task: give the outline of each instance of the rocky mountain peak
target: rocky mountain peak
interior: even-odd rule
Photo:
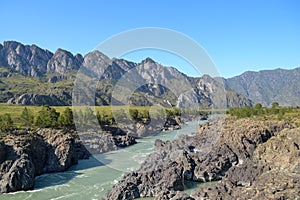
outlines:
[[[75,55],[75,58],[82,63],[83,61],[84,60],[82,55],[78,53]]]
[[[250,71],[245,72],[241,75],[226,79],[225,82],[226,87],[239,93],[244,95],[253,101],[253,104],[260,103],[264,106],[271,106],[272,102],[278,102],[282,106],[298,106],[300,103],[299,88],[300,72],[300,68],[296,68],[291,70],[286,70],[278,68],[274,70],[264,70],[256,72]]]
[[[35,45],[24,45],[18,42],[14,41],[7,41],[3,43],[3,47],[1,51],[1,55],[0,59],[1,59],[0,63],[5,66],[8,66],[24,74],[24,75],[33,76],[38,76],[44,74],[46,71],[46,67],[48,60],[52,57],[52,53],[46,50],[44,50]]]
[[[147,58],[141,61],[141,64],[149,63],[150,64],[156,64],[156,62],[152,59],[149,57],[147,57]]]
[[[78,70],[80,67],[83,61],[82,55],[78,54],[75,57],[71,52],[58,48],[50,60],[48,61],[47,66],[47,72],[56,72],[64,74],[65,73],[69,70]]]
[[[115,58],[111,59],[100,51],[96,50],[89,53],[83,57],[79,54],[74,55],[70,52],[60,48],[56,50],[54,54],[47,50],[42,49],[35,45],[25,45],[13,41],[9,41],[0,46],[0,66],[6,67],[12,69],[25,75],[24,79],[32,77],[50,76],[49,82],[54,84],[60,80],[66,80],[68,75],[64,76],[67,73],[73,74],[72,70],[77,70],[82,67],[84,73],[89,76],[100,79],[100,81],[104,80],[105,84],[100,84],[99,88],[101,88],[97,94],[97,100],[100,105],[106,105],[110,103],[111,95],[111,90],[114,86],[114,82],[119,80],[124,77],[130,80],[138,81],[137,90],[140,93],[132,103],[134,105],[149,105],[159,102],[169,107],[170,103],[164,104],[168,101],[173,105],[180,105],[180,107],[188,107],[189,105],[200,104],[204,108],[209,108],[212,104],[212,93],[216,93],[220,87],[219,83],[209,76],[204,76],[201,78],[192,78],[180,72],[175,68],[163,66],[149,57],[143,60],[139,64],[122,59]],[[8,81],[6,86],[6,80],[3,80],[4,90],[3,94],[0,94],[0,102],[7,102],[10,98],[12,103],[16,103],[25,104],[25,102],[30,102],[27,104],[36,104],[44,99],[50,105],[61,105],[61,102],[70,103],[72,97],[70,87],[60,88],[53,86],[54,94],[52,90],[38,92],[25,90],[20,91],[14,84],[10,87]],[[230,102],[242,102],[237,105],[248,105],[248,101],[246,101],[233,92],[227,99],[234,99]],[[141,95],[148,94],[147,99]],[[220,91],[224,93],[221,87]],[[32,93],[32,95],[23,95]],[[152,99],[150,103],[148,99]],[[60,75],[55,74],[60,73]]]
[[[96,50],[89,53],[84,56],[83,66],[88,67],[99,67],[104,65],[106,66],[110,64],[111,64],[111,62],[110,58],[105,55],[101,52],[97,50]]]
[[[4,41],[3,43],[3,47],[7,49],[16,49],[18,45],[23,45],[21,43],[14,41]]]
[[[114,64],[115,64],[119,66],[124,70],[127,71],[131,69],[136,67],[137,65],[136,63],[125,60],[126,59],[120,59],[114,58],[112,59],[113,63]]]

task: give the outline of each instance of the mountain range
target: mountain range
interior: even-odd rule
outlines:
[[[280,105],[289,105],[294,106],[300,104],[300,67],[293,70],[284,70],[280,69],[256,72],[246,72],[242,75],[227,79],[223,78],[212,78],[208,74],[198,78],[190,77],[172,67],[166,67],[148,58],[139,63],[131,62],[123,59],[109,58],[99,51],[95,50],[83,56],[79,54],[74,55],[66,50],[58,49],[53,53],[34,45],[26,45],[13,41],[5,41],[0,47],[0,103],[35,105],[71,105],[74,82],[79,70],[94,67],[103,71],[95,88],[95,105],[109,105],[113,102],[120,104],[126,104],[147,106],[157,104],[170,107],[190,107],[196,104],[205,109],[213,107],[219,108],[230,107],[240,107],[261,103],[265,106],[269,106],[273,101],[277,101]],[[126,101],[122,100],[127,95],[128,83],[135,82],[135,87]],[[117,87],[126,95],[120,96]],[[125,86],[119,86],[122,81]]]
[[[248,71],[238,76],[233,77],[228,79],[222,79],[224,84],[226,88],[229,88],[239,93],[244,95],[248,98],[252,100],[253,103],[260,103],[264,106],[271,106],[272,102],[278,102],[282,106],[300,106],[300,68],[290,69],[292,70],[281,69],[279,68],[274,70],[263,70],[258,72]]]

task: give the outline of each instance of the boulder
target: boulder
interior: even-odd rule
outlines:
[[[0,193],[15,192],[13,191],[24,190],[28,190],[33,188],[34,184],[35,169],[33,164],[28,156],[29,155],[23,154],[21,157],[14,161],[12,165],[7,173],[3,175],[0,181]]]

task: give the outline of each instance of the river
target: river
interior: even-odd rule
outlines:
[[[185,134],[189,134],[196,131],[196,125],[199,123],[195,121],[193,122],[189,122],[182,126],[182,128],[178,130],[162,132],[154,136],[137,140],[138,143],[132,146],[123,149],[94,156],[87,160],[79,160],[78,164],[73,166],[65,172],[46,174],[36,177],[34,190],[24,192],[24,191],[0,195],[0,199],[17,200],[35,199],[39,200],[96,200],[101,199],[108,189],[109,189],[127,172],[138,168],[148,154],[154,151],[154,143],[156,139],[167,140],[174,140],[180,135]],[[194,187],[193,184],[189,187]]]

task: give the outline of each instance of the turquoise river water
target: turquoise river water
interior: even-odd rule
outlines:
[[[101,199],[108,189],[109,189],[127,172],[138,168],[148,154],[154,151],[154,142],[156,139],[167,140],[174,140],[180,135],[185,134],[189,134],[196,131],[197,121],[185,123],[180,130],[162,132],[154,136],[137,140],[138,143],[129,147],[115,151],[106,153],[92,157],[87,160],[80,160],[78,164],[71,167],[68,171],[57,173],[46,174],[36,177],[34,190],[24,192],[24,191],[0,195],[0,200],[24,200],[28,199],[39,200],[96,200]],[[197,187],[194,184],[187,184],[189,188]]]

